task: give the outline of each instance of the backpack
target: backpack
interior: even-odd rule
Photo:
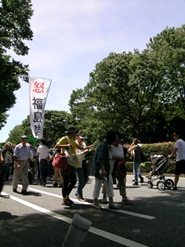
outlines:
[[[142,150],[141,151],[141,163],[147,162],[146,161],[147,159]]]

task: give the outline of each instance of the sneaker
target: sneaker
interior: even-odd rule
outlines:
[[[21,193],[21,194],[26,195],[28,195],[28,192],[26,190],[22,190]]]
[[[144,182],[144,178],[142,177],[140,177],[140,183],[143,183]]]
[[[56,183],[53,184],[54,187],[58,187],[58,184]]]
[[[109,208],[110,209],[114,209],[115,210],[119,208],[118,206],[117,206],[113,203],[109,203],[108,209]]]
[[[121,204],[126,205],[124,204],[129,205],[133,204],[131,200],[130,201],[127,197],[123,197],[125,198],[122,198]]]
[[[72,200],[68,198],[67,201],[68,202],[72,205],[75,203],[72,201]]]
[[[84,198],[78,197],[78,199],[77,197],[78,201],[84,202],[85,201]]]
[[[172,190],[177,190],[177,187],[173,187]]]
[[[96,209],[101,210],[102,208],[100,204],[94,204],[93,202],[93,207]]]
[[[122,202],[126,202],[129,201],[127,196],[123,197],[122,198]]]
[[[108,203],[106,194],[103,194],[102,203],[104,204]]]
[[[17,189],[13,188],[13,192],[17,193]]]
[[[138,186],[138,182],[134,182],[132,185]]]

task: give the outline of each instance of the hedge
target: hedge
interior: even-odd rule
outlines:
[[[147,159],[147,161],[143,164],[141,166],[141,173],[147,173],[151,171],[152,162],[151,161],[151,156],[156,155],[162,155],[165,157],[167,157],[172,151],[174,147],[174,142],[165,142],[163,143],[146,144],[142,144],[142,149]],[[165,169],[165,173],[174,173],[175,165],[175,159],[171,160],[170,159]],[[128,154],[127,152],[127,161],[126,165],[127,169],[127,172],[133,172],[133,159],[129,152]],[[130,145],[124,145],[126,149],[128,149]]]

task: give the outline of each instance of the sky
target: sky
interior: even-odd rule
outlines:
[[[146,48],[146,44],[150,42],[148,41],[168,27],[173,27],[177,28],[185,24],[185,0],[54,0],[50,1],[42,0],[32,0],[34,13],[30,21],[31,27],[34,34],[33,40],[26,43],[30,49],[28,55],[24,57],[14,57],[25,64],[29,64],[29,76],[52,79],[52,81],[45,108],[45,110],[60,110],[69,112],[69,107],[68,103],[73,90],[84,88],[87,84],[89,80],[89,75],[95,68],[96,64],[100,62],[112,52],[119,53],[133,51],[137,49],[141,51]],[[5,142],[8,137],[10,132],[16,125],[20,125],[25,118],[29,115],[29,84],[21,81],[21,88],[16,93],[16,104],[7,112],[9,115],[6,125],[0,130],[0,142]]]

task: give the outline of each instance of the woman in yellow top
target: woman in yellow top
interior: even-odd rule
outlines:
[[[68,206],[70,206],[74,203],[72,202],[74,201],[70,200],[69,195],[76,183],[76,173],[75,166],[78,166],[78,162],[80,161],[74,159],[76,156],[76,149],[84,150],[89,148],[87,145],[85,148],[82,146],[81,146],[75,142],[78,131],[75,127],[69,127],[66,132],[67,135],[63,137],[59,140],[55,146],[55,148],[61,148],[61,152],[65,152],[65,150],[68,152],[71,159],[71,165],[69,165],[67,170],[63,171],[62,172],[63,182],[63,186],[62,190],[63,200],[62,204]]]

